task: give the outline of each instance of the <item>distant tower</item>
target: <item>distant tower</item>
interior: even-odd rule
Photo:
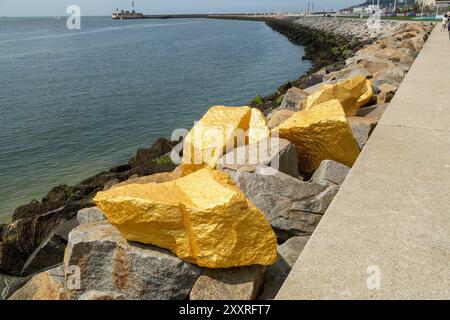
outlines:
[[[135,13],[136,12],[135,9],[134,1],[132,1],[132,10],[133,8],[132,12]]]

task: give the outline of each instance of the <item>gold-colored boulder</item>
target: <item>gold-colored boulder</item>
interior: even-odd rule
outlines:
[[[361,95],[357,101],[356,105],[356,109],[349,113],[353,113],[353,115],[356,115],[357,110],[363,107],[368,104],[373,97],[374,95],[371,81],[367,79],[365,82],[365,89],[362,89],[366,92],[365,93]]]
[[[251,265],[270,265],[276,262],[277,254],[277,246],[276,237],[266,217],[231,181],[227,173],[205,168],[184,177],[164,183],[137,184],[127,185],[98,193],[94,200],[98,206],[105,214],[111,224],[118,228],[127,240],[156,245],[170,250],[183,260],[208,268],[224,268]]]
[[[182,175],[185,176],[207,166],[213,168],[220,157],[225,153],[233,149],[234,145],[240,146],[245,144],[245,131],[248,130],[251,116],[251,108],[246,106],[239,107],[214,106],[208,110],[206,114],[197,122],[186,137],[183,148],[182,171]]]
[[[335,99],[318,105],[313,108],[307,109],[297,112],[280,125],[277,129],[280,137],[288,140],[296,145],[299,161],[299,170],[305,172],[314,172],[323,160],[333,160],[351,167],[359,155],[360,150],[347,121],[344,111],[339,101]]]
[[[358,76],[350,79],[331,84],[326,84],[322,85],[319,91],[308,97],[305,109],[309,109],[333,99],[339,100],[345,112],[346,116],[352,116],[356,115],[356,111],[368,103],[373,96],[371,81],[366,79],[363,75]]]
[[[183,157],[181,165],[182,171],[182,175],[185,176],[205,167],[214,168],[217,162],[223,155],[237,147],[242,146],[248,143],[255,143],[264,138],[269,138],[270,132],[266,124],[266,120],[263,114],[258,110],[246,106],[240,107],[215,106],[209,109],[207,113],[194,126],[185,139],[183,150]]]

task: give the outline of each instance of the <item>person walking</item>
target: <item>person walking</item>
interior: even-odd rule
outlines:
[[[446,13],[443,18],[442,21],[442,25],[441,32],[447,30],[449,22],[449,18],[447,13]]]
[[[448,23],[447,26],[448,31],[449,35],[449,40],[450,38],[450,23]]]

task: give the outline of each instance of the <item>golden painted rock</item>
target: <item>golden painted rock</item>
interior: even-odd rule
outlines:
[[[338,100],[331,100],[312,108],[303,110],[296,113],[280,125],[277,129],[281,138],[287,139],[296,145],[299,162],[299,167],[300,171],[309,172],[314,172],[323,160],[332,160],[351,167],[359,155],[360,150],[347,121],[344,111]]]
[[[252,108],[251,113],[251,117],[248,132],[248,144],[255,144],[259,141],[264,139],[268,140],[270,137],[270,130],[267,125],[265,117],[261,111],[255,108]]]
[[[214,168],[217,162],[223,155],[237,147],[250,143],[256,143],[262,139],[266,139],[270,138],[270,131],[266,124],[266,120],[262,112],[257,109],[248,107],[234,107],[216,106],[209,109],[208,111],[189,133],[186,138],[183,148],[182,171],[182,175],[185,176],[205,167]]]
[[[347,116],[354,116],[357,110],[369,102],[373,95],[371,80],[366,80],[365,76],[361,75],[347,80],[342,81],[332,84],[326,84],[322,85],[319,91],[308,97],[305,109],[309,109],[333,99],[339,100]]]
[[[220,157],[228,151],[245,144],[245,133],[249,127],[251,115],[251,108],[246,106],[242,107],[234,107],[216,106],[209,109],[207,113],[196,124],[185,139],[183,150],[182,169],[182,175],[185,176],[206,166],[213,168]]]
[[[128,185],[98,193],[94,200],[108,218],[109,222],[119,229],[127,240],[156,245],[170,250],[183,260],[208,268],[224,268],[251,265],[270,265],[276,262],[277,254],[277,244],[275,235],[265,216],[231,181],[227,173],[205,168],[186,176],[173,181],[158,184],[154,183],[141,185],[137,184]]]
[[[362,89],[366,92],[365,93],[361,95],[357,101],[356,106],[356,110],[355,108],[352,115],[356,115],[357,110],[358,110],[368,104],[374,95],[372,87],[372,84],[370,80],[366,80],[365,83],[365,89]]]

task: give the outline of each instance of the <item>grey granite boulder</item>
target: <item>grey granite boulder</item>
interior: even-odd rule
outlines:
[[[253,266],[224,269],[206,269],[194,285],[190,294],[190,300],[253,300],[257,298],[260,292],[266,273],[267,267],[255,265]]]
[[[282,109],[289,109],[295,111],[301,110],[300,102],[305,101],[310,94],[307,92],[298,88],[293,87],[289,89],[284,97],[284,98],[280,107]]]
[[[360,66],[356,65],[351,65],[343,69],[329,74],[324,77],[324,81],[334,81],[345,80],[353,78],[359,76],[363,76],[367,78],[370,78],[371,76],[370,72]]]
[[[320,202],[320,195],[324,194],[330,186],[325,186],[315,183],[305,182],[287,175],[280,172],[271,173],[265,171],[263,167],[258,167],[254,172],[248,172],[228,169],[226,170],[236,184],[257,207],[263,211],[271,224],[280,240],[286,240],[293,236],[304,235],[311,235],[315,229],[321,218],[322,214],[307,212],[296,210],[296,206],[302,203],[306,204],[315,201]],[[326,207],[324,204],[323,208],[325,211]],[[327,204],[330,201],[326,199]]]
[[[278,108],[274,110],[267,116],[267,125],[269,129],[274,129],[280,125],[295,113],[295,111],[288,109],[284,109]]]
[[[300,236],[291,238],[284,243],[278,247],[278,253],[288,265],[292,268],[296,262],[299,256],[308,242],[310,238],[309,236]]]
[[[21,273],[23,276],[39,272],[54,266],[62,264],[69,233],[78,226],[78,221],[75,217],[70,220],[64,221],[57,226],[28,258],[23,267]]]
[[[77,212],[77,219],[80,225],[81,224],[88,224],[102,221],[106,220],[106,217],[105,217],[103,212],[97,207],[93,207],[89,208],[85,208]]]
[[[22,275],[29,275],[41,271],[45,270],[46,268],[54,266],[62,263],[64,257],[64,253],[67,242],[59,236],[53,233],[48,236],[40,246],[33,252],[24,265],[21,272]]]
[[[7,242],[0,242],[0,273],[10,274],[11,275],[20,275],[20,269],[25,261],[26,258],[14,245]]]
[[[107,222],[100,222],[92,224],[81,225],[70,233],[64,261],[64,266],[67,274],[72,270],[79,270],[80,278],[80,289],[71,289],[71,298],[76,299],[89,291],[112,292],[122,295],[127,299],[154,300],[178,299],[182,300],[186,298],[195,282],[200,275],[202,269],[183,261],[169,252],[153,246],[127,242],[116,228]]]
[[[0,275],[0,300],[5,300],[21,287],[28,281],[29,281],[31,277],[17,277],[5,275]]]
[[[8,300],[69,300],[69,294],[66,287],[64,267],[60,266],[53,269],[48,270],[35,275],[28,282],[15,292]]]
[[[21,275],[23,267],[27,260],[58,225],[65,221],[71,220],[82,207],[82,204],[75,202],[71,202],[64,206],[64,207],[42,214],[17,220],[10,224],[2,228],[0,243],[0,272],[5,274],[14,275]]]
[[[396,72],[395,69],[397,67],[392,67],[391,71],[389,71],[378,73],[374,79],[372,79],[372,87],[375,94],[377,94],[381,91],[380,87],[384,84],[389,84],[394,86],[399,87],[403,80],[403,75],[402,77],[401,73],[409,70],[403,67],[402,72]]]
[[[229,169],[237,171],[241,171],[254,172],[259,165],[263,165],[296,178],[299,177],[297,156],[297,152],[295,146],[287,140],[276,138],[270,138],[265,145],[261,144],[256,144],[241,146],[231,151],[222,157],[217,163],[217,169]]]
[[[357,142],[360,149],[362,150],[366,144],[370,137],[378,122],[378,119],[367,117],[348,117],[347,119],[350,126],[353,134]]]
[[[294,202],[292,205],[292,211],[297,211],[305,213],[320,214],[324,214],[333,200],[335,196],[339,190],[339,186],[330,185],[330,186],[320,193],[313,197],[308,198],[300,201]]]
[[[325,160],[321,162],[319,167],[315,172],[312,177],[311,181],[318,184],[323,185],[341,185],[344,181],[351,169],[343,164],[330,160]]]
[[[323,85],[326,83],[324,82],[320,83],[319,83],[315,85],[304,89],[304,91],[310,94],[311,95],[321,90],[322,85]]]
[[[291,238],[278,247],[278,259],[277,263],[269,267],[268,266],[267,275],[264,284],[263,292],[259,298],[262,300],[270,300],[275,298],[278,292],[288,276],[292,268],[309,240],[310,236],[300,236]]]
[[[364,117],[371,118],[377,121],[379,121],[381,117],[387,108],[388,104],[386,103],[384,104],[380,104],[363,108],[362,108],[358,110],[356,115],[360,117]]]

